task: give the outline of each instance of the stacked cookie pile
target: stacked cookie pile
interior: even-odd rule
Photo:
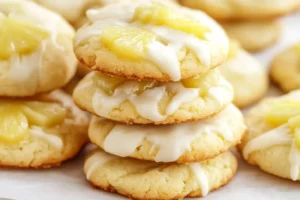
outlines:
[[[62,17],[31,2],[20,0],[1,0],[0,5],[1,39],[0,58],[0,97],[0,166],[8,167],[39,168],[46,168],[59,165],[64,161],[76,155],[87,141],[87,131],[88,119],[85,113],[75,106],[71,97],[62,91],[57,89],[62,87],[75,75],[77,61],[73,51],[73,43],[74,31]]]
[[[239,142],[245,130],[242,113],[231,102],[233,98],[233,91],[231,86],[220,74],[216,67],[226,60],[228,49],[228,39],[222,29],[204,13],[180,7],[172,3],[159,4],[150,1],[130,0],[111,4],[96,10],[86,12],[90,22],[79,30],[75,38],[75,52],[79,60],[93,70],[76,87],[73,94],[74,102],[83,109],[94,114],[89,129],[89,137],[92,143],[96,144],[99,148],[90,153],[85,162],[84,170],[88,180],[97,186],[107,191],[114,192],[136,199],[175,199],[187,196],[205,196],[210,191],[225,185],[233,176],[237,168],[237,160],[228,150]]]

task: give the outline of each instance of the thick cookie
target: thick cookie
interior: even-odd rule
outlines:
[[[75,156],[87,141],[87,133],[88,119],[87,115],[76,107],[69,95],[61,91],[57,90],[50,93],[37,96],[29,99],[9,100],[0,100],[0,125],[1,129],[0,138],[0,166],[27,168],[31,167],[36,168],[47,168],[59,165],[64,161]]]
[[[235,42],[231,42],[229,56],[227,61],[219,68],[222,74],[225,78],[233,86],[234,92],[234,104],[240,108],[245,107],[253,103],[258,100],[267,92],[269,84],[269,80],[267,72],[263,66],[251,55],[239,47],[239,45]]]
[[[199,120],[216,114],[226,107],[233,100],[233,90],[231,86],[221,75],[218,69],[213,69],[207,73],[198,77],[184,80],[180,82],[159,82],[137,81],[114,77],[110,77],[99,72],[92,72],[85,77],[76,87],[73,93],[73,97],[76,104],[83,109],[102,117],[130,124],[132,123],[143,124],[155,123],[156,124],[171,124]]]
[[[245,131],[244,119],[242,114],[234,105],[229,105],[225,110],[210,119],[187,123],[172,125],[164,125],[158,126],[152,125],[125,125],[101,118],[93,117],[89,129],[89,137],[92,142],[99,146],[107,152],[122,157],[129,157],[158,162],[176,162],[183,163],[200,161],[212,158],[226,151],[230,148],[238,144],[242,137]]]
[[[158,3],[150,1],[122,1],[110,4],[102,8],[87,11],[87,15],[91,23],[80,28],[76,35],[75,44],[75,52],[79,60],[84,64],[93,69],[113,75],[123,76],[129,79],[141,79],[165,81],[177,81],[195,76],[206,72],[210,69],[219,65],[226,59],[228,51],[228,39],[222,28],[218,24],[205,14],[200,11],[184,8],[171,3],[163,2]]]
[[[280,177],[295,180],[293,181],[300,180],[300,137],[299,133],[300,109],[300,91],[298,90],[281,97],[271,98],[264,100],[256,106],[246,115],[245,119],[248,130],[242,140],[242,142],[239,146],[245,160],[251,164],[259,166],[264,171]]]
[[[283,91],[288,92],[296,89],[300,89],[300,73],[299,69],[300,63],[300,43],[298,43],[289,48],[275,57],[273,61],[272,61],[270,73],[271,78]]]
[[[229,152],[220,155],[213,159],[189,164],[179,164],[173,163],[167,164],[163,164],[137,160],[128,158],[121,158],[107,154],[100,150],[96,150],[89,155],[85,161],[84,170],[88,180],[94,185],[106,191],[119,193],[130,198],[137,199],[157,200],[158,199],[164,200],[171,199],[181,199],[185,197],[195,197],[206,196],[211,191],[215,190],[228,183],[232,178],[236,172],[237,168],[237,161],[233,154]]]
[[[253,52],[259,51],[264,49],[272,45],[277,42],[280,37],[281,31],[281,27],[279,23],[274,20],[265,20],[261,21],[245,21],[235,22],[221,23],[223,27],[227,33],[229,37],[234,39],[238,41],[245,50]]]
[[[300,6],[300,0],[262,0],[258,1],[254,0],[242,0],[244,1],[236,0],[178,0],[182,5],[202,10],[207,13],[214,18],[220,20],[246,20],[261,19],[272,18],[290,13],[299,8]]]
[[[50,11],[30,1],[16,0],[2,0],[0,4],[1,39],[0,64],[0,96],[12,96],[16,97],[25,96],[31,96],[43,92],[47,92],[64,86],[72,77],[75,74],[77,62],[76,58],[73,52],[73,44],[74,30],[66,21],[57,14]]]

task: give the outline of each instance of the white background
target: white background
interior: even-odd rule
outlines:
[[[127,199],[117,195],[103,192],[92,187],[86,180],[82,171],[84,152],[74,160],[67,162],[61,167],[47,170],[28,170],[6,169],[0,169],[0,198],[10,198],[18,200],[108,200]],[[250,166],[240,159],[238,172],[231,183],[215,192],[211,192],[208,196],[201,199],[206,200],[266,200],[270,199],[275,200],[295,200],[300,199],[300,183],[284,180],[267,174],[252,166]],[[273,56],[283,50],[295,41],[300,41],[300,12],[287,17],[281,20],[283,27],[282,37],[277,45],[255,56],[267,67]],[[269,95],[279,94],[274,88],[270,90]]]

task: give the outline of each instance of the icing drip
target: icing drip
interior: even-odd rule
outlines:
[[[100,116],[104,117],[109,118],[109,114],[113,109],[118,107],[121,103],[127,100],[134,106],[138,114],[143,117],[150,120],[155,121],[161,121],[165,119],[169,116],[176,112],[176,111],[182,104],[190,102],[200,97],[201,88],[186,88],[179,82],[171,83],[167,83],[163,86],[151,88],[144,91],[141,94],[137,95],[135,93],[139,87],[139,83],[135,81],[129,81],[116,88],[112,95],[108,95],[103,91],[99,89],[96,91],[92,99],[93,108],[96,113]],[[209,89],[209,96],[214,99],[215,99],[222,105],[228,102],[232,99],[232,88],[230,84],[222,78],[221,78],[217,85]],[[175,94],[167,106],[165,114],[161,114],[158,107],[159,103],[166,91],[168,91]],[[206,99],[204,97],[203,101]]]
[[[30,131],[31,132],[33,136],[38,137],[47,141],[58,149],[62,149],[63,145],[63,142],[61,138],[55,135],[45,133],[43,129],[39,127],[35,126],[31,126]]]
[[[190,148],[191,142],[202,134],[220,134],[225,140],[229,141],[233,140],[232,130],[231,130],[227,115],[237,110],[233,105],[229,105],[226,109],[217,115],[209,119],[188,123],[160,126],[156,126],[134,125],[130,126],[121,124],[117,124],[110,132],[105,139],[103,145],[103,149],[107,152],[122,157],[129,157],[139,146],[143,140],[147,140],[153,144],[152,148],[160,148],[154,158],[156,162],[172,162],[177,160],[184,152],[191,150]]]
[[[300,150],[296,145],[295,139],[292,143],[290,152],[289,157],[289,161],[291,165],[290,173],[291,179],[295,181],[298,180],[299,175],[300,159]]]
[[[86,172],[87,181],[88,180],[90,180],[91,176],[96,169],[101,166],[113,159],[115,158],[114,156],[107,154],[101,151],[98,151],[95,153],[86,160],[85,166],[89,166],[89,167]]]
[[[200,186],[202,194],[202,196],[206,196],[209,192],[209,183],[204,171],[200,163],[190,163],[188,165],[193,172],[194,176],[195,176]]]

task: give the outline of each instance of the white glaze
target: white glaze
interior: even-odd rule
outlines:
[[[291,165],[290,173],[292,180],[296,181],[297,180],[298,180],[299,175],[300,159],[300,150],[296,145],[295,139],[292,143],[290,152],[289,157],[289,161]]]
[[[178,54],[182,48],[187,48],[193,51],[201,63],[203,68],[209,68],[211,60],[211,47],[207,44],[213,44],[218,46],[226,52],[228,49],[228,41],[223,29],[206,15],[198,11],[193,11],[177,6],[173,6],[169,1],[168,6],[172,7],[177,14],[184,15],[208,27],[212,31],[205,34],[203,39],[198,38],[190,34],[163,26],[148,25],[135,22],[134,23],[130,22],[132,18],[136,7],[143,4],[147,1],[139,1],[133,2],[123,1],[125,2],[114,3],[99,9],[88,11],[87,14],[89,18],[93,23],[90,25],[82,28],[78,33],[75,39],[75,44],[77,45],[93,36],[101,36],[102,29],[106,26],[100,25],[104,23],[107,25],[106,21],[110,21],[109,26],[118,26],[122,24],[121,26],[135,26],[147,29],[156,33],[156,40],[148,44],[145,59],[155,63],[163,73],[167,74],[173,81],[177,81],[181,79],[180,59],[178,58]],[[114,12],[110,12],[110,10],[114,10]]]
[[[152,148],[159,148],[158,152],[154,158],[156,162],[172,162],[177,160],[184,152],[191,150],[190,146],[193,140],[203,134],[221,134],[220,136],[224,138],[224,140],[231,141],[233,140],[233,135],[231,127],[232,125],[228,122],[231,120],[229,116],[236,112],[240,112],[233,105],[229,105],[227,108],[212,118],[195,122],[171,125],[157,126],[135,125],[127,126],[129,125],[118,124],[112,129],[105,139],[103,145],[103,149],[107,152],[122,157],[126,157],[130,156],[141,143],[143,140],[147,140],[153,144]]]
[[[63,142],[61,138],[55,135],[51,134],[47,134],[42,128],[35,126],[31,126],[30,129],[31,134],[36,137],[40,138],[47,141],[56,148],[58,149],[62,149],[63,147]]]
[[[95,153],[86,160],[85,165],[87,181],[88,179],[89,181],[94,171],[99,167],[103,165],[116,157],[108,154],[101,151],[98,151]],[[88,168],[86,167],[89,166]]]
[[[188,165],[193,172],[194,176],[195,176],[200,186],[202,194],[202,196],[206,196],[209,192],[209,183],[204,171],[200,163],[190,163]]]

